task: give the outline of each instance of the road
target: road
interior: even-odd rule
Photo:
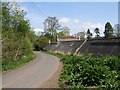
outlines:
[[[2,88],[40,88],[41,83],[42,84],[50,78],[57,70],[60,63],[60,61],[57,57],[50,55],[40,52],[36,52],[34,53],[38,56],[33,61],[27,64],[22,67],[12,71],[5,73],[3,73],[2,78]]]

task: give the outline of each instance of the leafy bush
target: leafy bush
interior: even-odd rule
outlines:
[[[33,49],[32,51],[32,45],[29,39],[30,38],[26,38],[23,43],[22,51],[23,55],[33,54],[32,53]]]
[[[120,61],[119,59],[120,55],[116,56],[101,57],[95,58],[91,55],[93,54],[89,54],[85,56],[66,55],[60,54],[60,53],[44,52],[46,53],[54,55],[60,58],[63,63],[63,69],[59,81],[60,79],[60,87],[65,88],[104,88],[109,90],[109,89],[113,88],[113,90],[119,87],[120,85]]]
[[[64,64],[62,73],[60,79],[60,86],[63,87],[77,88],[88,87],[118,87],[120,82],[119,79],[120,81],[120,69],[119,71],[120,67],[120,62],[117,56],[113,56],[97,58],[93,58],[92,55],[82,56],[76,56],[66,55],[68,56],[63,56],[61,60],[63,63]]]
[[[49,40],[46,36],[42,36],[36,41],[35,46],[35,50],[40,51],[38,50],[43,50],[44,47],[48,44]]]
[[[30,31],[30,26],[29,21],[25,19],[26,12],[23,11],[25,10],[19,10],[20,6],[16,3],[10,2],[1,2],[2,4],[2,16],[4,16],[0,19],[2,19],[2,56],[4,64],[6,63],[6,64],[10,62],[11,62],[11,59],[14,63],[14,59],[16,61],[20,59],[21,58],[23,58],[21,57],[25,55],[28,56],[26,55],[31,54],[33,53],[32,49],[32,45],[31,45],[29,33]]]

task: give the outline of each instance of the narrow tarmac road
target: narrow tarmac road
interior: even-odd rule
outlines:
[[[36,59],[31,62],[28,64],[18,69],[14,70],[10,72],[4,73],[2,76],[2,88],[40,88],[41,85],[52,77],[57,70],[60,63],[60,61],[57,57],[50,55],[40,52],[35,52],[36,56],[37,55]]]

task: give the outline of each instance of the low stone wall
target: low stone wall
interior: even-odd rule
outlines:
[[[120,52],[119,45],[120,47],[120,38],[116,38],[112,39],[105,40],[105,39],[98,40],[94,40],[80,41],[62,41],[54,43],[51,43],[47,45],[44,49],[44,50],[53,51],[51,52],[56,52],[64,54],[72,54],[85,55],[89,53],[91,53],[95,56],[103,55],[103,56],[118,55]]]

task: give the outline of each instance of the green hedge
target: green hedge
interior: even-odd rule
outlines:
[[[60,86],[65,88],[66,87],[75,88],[92,87],[106,87],[104,88],[108,87],[113,88],[111,87],[116,87],[120,86],[120,61],[117,56],[113,56],[105,57],[95,58],[91,56],[93,55],[81,56],[76,56],[66,55],[68,56],[63,56],[61,60],[63,63],[64,64],[62,73],[60,79]]]
[[[46,53],[54,55],[60,58],[63,63],[63,69],[59,81],[60,79],[60,87],[65,88],[106,88],[104,89],[108,88],[108,90],[112,88],[116,90],[120,85],[120,59],[119,61],[120,56],[113,56],[103,57],[103,56],[96,58],[91,55],[93,54],[89,54],[85,56],[66,55],[63,55],[58,53],[46,52]]]

